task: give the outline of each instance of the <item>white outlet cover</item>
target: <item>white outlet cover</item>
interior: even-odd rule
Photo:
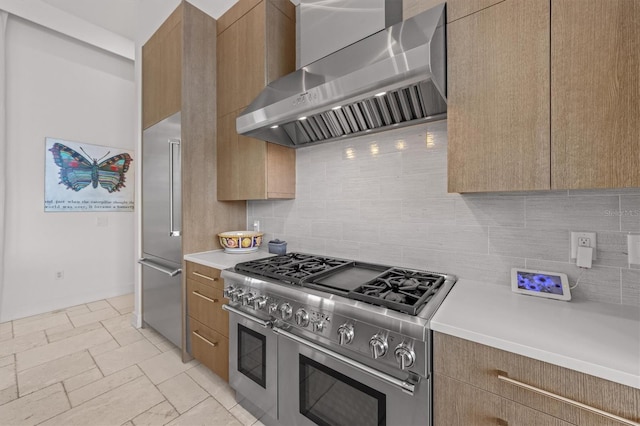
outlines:
[[[581,238],[589,238],[591,243],[590,246],[593,250],[593,260],[597,259],[596,258],[596,232],[571,232],[571,259],[576,259],[577,255],[578,239]]]

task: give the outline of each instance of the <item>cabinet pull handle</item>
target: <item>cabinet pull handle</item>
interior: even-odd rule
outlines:
[[[496,425],[499,426],[509,426],[508,420],[507,422],[506,420],[499,418],[497,418],[496,421]]]
[[[640,426],[640,423],[621,417],[585,404],[538,388],[510,378],[499,373],[496,377],[500,380],[518,387],[529,390],[531,391],[566,403],[593,413],[609,419],[614,420],[627,425],[636,426]]]
[[[192,291],[192,294],[213,303],[216,303],[220,300],[210,298],[197,291]]]
[[[202,340],[209,345],[213,347],[217,347],[218,346],[218,342],[212,342],[197,332],[197,330],[192,332],[195,336]]]
[[[212,281],[218,281],[218,278],[214,278],[201,274],[197,272],[192,272],[193,275],[206,279]]]

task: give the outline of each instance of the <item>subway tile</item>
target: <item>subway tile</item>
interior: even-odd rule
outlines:
[[[403,247],[425,247],[428,243],[428,234],[431,228],[427,225],[422,223],[402,223],[394,222],[380,226],[380,243],[386,250],[391,251],[399,250]]]
[[[611,189],[590,189],[570,190],[568,191],[569,195],[579,195],[598,196],[621,195],[627,195],[640,194],[640,188],[613,188]]]
[[[163,425],[179,416],[179,414],[171,404],[167,401],[164,401],[159,404],[151,408],[145,412],[135,417],[132,421],[135,426],[150,426]]]
[[[310,238],[305,238],[291,239],[290,241],[292,245],[296,249],[289,249],[289,242],[288,245],[288,251],[299,251],[308,253],[319,254],[321,255],[326,254],[326,239],[314,238],[308,237]]]
[[[627,247],[626,234],[618,232],[596,232],[596,242],[597,246],[596,251],[596,259],[592,262],[597,266],[604,266],[626,268],[628,264]]]
[[[372,243],[376,243],[380,241],[381,228],[385,227],[385,225],[381,225],[375,222],[348,221],[343,223],[343,229],[342,240],[349,241],[350,245],[357,242]]]
[[[302,201],[297,204],[296,214],[299,219],[315,219],[320,220],[326,218],[326,210],[324,201]]]
[[[640,196],[630,196],[624,195],[620,197],[620,210],[616,213],[620,215],[621,229],[624,232],[640,232]]]
[[[356,222],[360,221],[360,200],[327,200],[326,207],[327,211],[332,213],[326,219],[330,220],[348,222]]]
[[[360,220],[371,222],[389,223],[392,222],[400,222],[402,218],[402,202],[397,198],[396,200],[361,200],[360,205]]]
[[[105,376],[107,376],[115,372],[123,369],[151,358],[161,353],[152,343],[146,340],[141,340],[120,348],[95,356],[95,361]]]
[[[512,227],[525,227],[525,197],[519,196],[504,196],[500,197],[482,196],[463,196],[455,201],[455,220],[457,225],[503,226]]]
[[[184,373],[182,373],[169,379],[158,385],[158,388],[179,413],[184,413],[200,402],[210,397],[208,393],[194,381],[191,377]]]
[[[343,233],[343,226],[342,222],[330,221],[313,221],[311,229],[311,234],[313,238],[336,239],[340,239]]]
[[[69,404],[63,388],[59,382],[46,388],[30,394],[22,398],[16,399],[3,405],[0,410],[0,425],[36,425],[69,409]]]
[[[339,200],[376,200],[380,198],[380,181],[378,177],[374,176],[363,177],[359,176],[343,179],[340,183],[340,191]]]
[[[421,246],[428,249],[451,251],[458,253],[469,253],[488,254],[488,228],[479,226],[462,226],[440,225],[430,225],[426,236],[424,242]]]
[[[167,424],[167,426],[182,426],[205,425],[228,426],[241,426],[241,423],[234,417],[219,403],[212,398],[208,398],[174,420]]]
[[[182,351],[178,349],[165,352],[143,361],[138,364],[140,367],[154,384],[158,384],[187,370],[193,367],[197,364],[196,359],[186,363],[182,363]]]
[[[67,355],[87,349],[105,342],[112,339],[108,332],[102,328],[77,335],[42,346],[36,347],[16,354],[18,371],[22,371]]]
[[[259,215],[263,217],[288,218],[294,213],[295,204],[295,200],[273,200],[273,212],[269,215],[263,214],[265,215]],[[255,216],[259,216],[256,214],[252,214]],[[251,205],[254,202],[250,202]]]
[[[288,235],[294,235],[300,237],[310,237],[312,232],[312,221],[305,219],[290,219],[285,224],[285,228],[284,233]]]
[[[412,268],[430,270],[436,272],[447,273],[462,278],[494,284],[509,285],[511,268],[525,266],[525,259],[506,256],[499,256],[482,254],[462,253],[454,256],[449,252],[434,250],[403,248],[403,263]]]
[[[146,377],[142,376],[119,387],[113,389],[65,412],[42,424],[46,426],[61,425],[77,425],[81,426],[95,424],[97,419],[104,425],[120,425],[132,419],[163,401],[164,397]]]
[[[19,371],[17,375],[19,393],[20,397],[53,384],[63,381],[95,367],[93,359],[86,350],[67,355],[25,370]]]
[[[441,225],[448,224],[452,225],[455,224],[455,206],[456,200],[453,198],[434,198],[425,200],[409,199],[402,200],[402,222],[421,222],[429,224],[436,224]]]
[[[374,263],[380,263],[384,265],[399,265],[402,260],[402,252],[398,249],[390,249],[388,245],[378,244],[360,243],[359,257],[357,260]]]
[[[546,261],[527,259],[527,268],[537,270],[565,273],[568,277],[570,286],[575,285],[579,278],[578,286],[571,290],[572,298],[578,300],[589,300],[599,302],[621,304],[621,293],[620,268],[613,268],[594,266],[590,269],[582,269],[577,267],[575,263]]]
[[[261,201],[252,201],[250,205],[251,205],[251,215],[259,217],[274,217],[273,202],[271,201],[265,201],[259,200]]]
[[[489,227],[489,254],[496,255],[546,260],[565,261],[569,261],[570,249],[569,232],[557,230],[535,230],[523,228],[499,227]]]
[[[33,348],[46,345],[48,343],[44,331],[39,331],[34,333],[5,340],[0,343],[0,358],[11,354],[23,352]]]
[[[400,152],[396,152],[384,154],[373,154],[373,152],[379,152],[381,148],[381,144],[377,143],[371,143],[366,147],[371,155],[360,162],[360,176],[365,178],[367,177],[380,178],[396,176],[402,168],[402,155]]]
[[[640,270],[622,269],[621,282],[622,280],[622,304],[625,305],[636,306],[640,307]]]
[[[326,240],[326,253],[333,257],[348,259],[357,259],[359,256],[359,244],[360,243],[346,240]]]
[[[68,396],[72,406],[76,407],[98,396],[113,390],[142,376],[143,373],[138,366],[133,365],[110,375],[107,375],[72,391],[68,391]]]
[[[618,216],[611,214],[619,209],[619,196],[570,196],[561,198],[551,197],[527,197],[525,203],[526,228],[544,229],[548,230],[555,229],[582,231],[620,231],[620,220]]]

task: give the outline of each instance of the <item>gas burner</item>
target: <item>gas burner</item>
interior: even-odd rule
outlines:
[[[300,285],[305,279],[326,271],[349,263],[349,260],[338,259],[298,253],[288,253],[288,254],[251,261],[237,264],[235,268],[238,271],[251,273],[257,275],[273,278],[287,283]]]
[[[375,304],[406,313],[414,316],[421,308],[437,291],[444,281],[444,276],[427,272],[408,269],[392,268],[379,276],[349,293],[350,298]]]

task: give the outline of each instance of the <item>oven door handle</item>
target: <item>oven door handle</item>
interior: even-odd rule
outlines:
[[[294,341],[331,357],[372,376],[399,388],[405,393],[414,396],[415,384],[411,383],[407,381],[401,380],[356,361],[298,336],[278,327],[273,328],[274,333],[281,335]]]
[[[270,328],[274,325],[272,321],[265,321],[239,310],[227,304],[222,305],[222,309],[226,311],[231,313],[236,314],[257,324],[264,328]]]

